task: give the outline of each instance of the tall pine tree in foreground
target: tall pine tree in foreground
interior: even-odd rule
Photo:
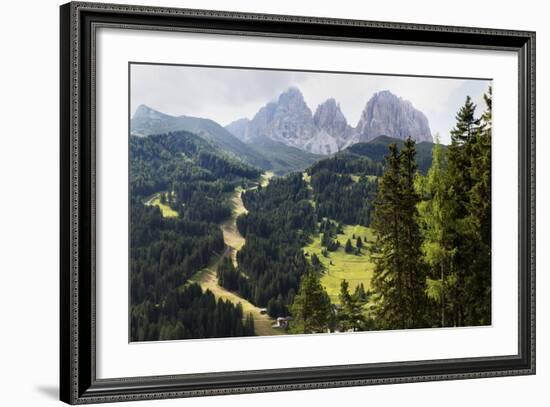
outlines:
[[[421,248],[421,238],[418,222],[417,204],[420,200],[414,184],[417,169],[415,161],[415,142],[409,138],[405,141],[403,149],[400,153],[395,144],[390,145],[389,154],[386,158],[386,168],[379,184],[373,226],[377,237],[374,247],[375,270],[372,282],[375,318],[379,329],[402,329],[424,327],[425,303],[425,266],[423,262]]]
[[[467,326],[490,324],[491,273],[491,189],[490,182],[491,160],[491,90],[486,96],[487,109],[480,119],[475,116],[476,106],[468,96],[456,117],[457,122],[451,133],[451,144],[446,151],[446,166],[441,177],[443,184],[444,206],[439,243],[444,251],[445,259],[444,265],[448,271],[447,280],[441,280],[448,285],[442,291],[446,299],[444,324],[450,326]],[[437,219],[426,215],[427,230],[436,227]],[[434,288],[433,283],[428,280],[428,285]],[[439,262],[441,257],[432,264]]]
[[[421,196],[421,202],[417,205],[419,213],[420,225],[423,241],[421,248],[428,267],[426,285],[426,293],[429,300],[433,303],[432,312],[428,314],[427,318],[432,320],[431,326],[448,326],[451,321],[449,317],[451,302],[450,295],[456,284],[456,275],[452,270],[451,266],[456,250],[451,244],[448,232],[456,220],[450,216],[452,212],[449,207],[450,201],[448,195],[448,181],[446,177],[446,162],[445,155],[439,140],[440,136],[436,135],[436,143],[433,149],[432,165],[426,177],[419,175],[416,181],[418,191]],[[433,306],[438,309],[434,313]]]
[[[467,215],[465,219],[467,239],[476,244],[472,251],[472,256],[471,272],[465,280],[466,304],[465,322],[472,325],[487,325],[491,323],[490,317],[491,313],[491,148],[492,126],[492,90],[490,86],[488,92],[484,97],[486,108],[479,121],[479,127],[471,147],[471,162],[470,166],[472,186],[468,192]]]

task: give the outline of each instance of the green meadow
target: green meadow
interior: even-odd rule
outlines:
[[[157,206],[161,210],[162,216],[168,218],[173,217],[177,217],[178,213],[169,206],[160,202],[160,194],[156,194],[158,195],[150,201],[150,205]]]
[[[372,229],[358,225],[346,225],[343,229],[343,234],[338,234],[336,238],[340,242],[340,246],[336,251],[328,252],[328,258],[322,254],[323,248],[320,234],[314,236],[312,242],[304,248],[304,252],[309,256],[316,254],[324,266],[325,271],[320,281],[329,295],[333,303],[339,304],[339,294],[341,281],[344,279],[348,281],[350,286],[350,292],[354,291],[356,286],[362,283],[366,291],[369,289],[374,268],[374,264],[371,259],[369,251],[370,244],[374,241],[374,237]],[[356,240],[359,236],[364,242],[360,254],[350,253],[346,253],[344,249],[347,240],[350,239],[355,249],[356,245]]]

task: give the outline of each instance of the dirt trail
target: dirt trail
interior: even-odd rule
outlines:
[[[221,254],[214,264],[196,273],[189,281],[197,283],[205,290],[209,289],[216,297],[224,300],[228,300],[235,304],[241,303],[243,310],[245,316],[251,313],[254,319],[256,334],[260,336],[284,334],[284,331],[271,327],[275,321],[266,314],[262,314],[260,309],[248,301],[234,293],[227,290],[219,285],[219,283],[216,272],[218,265],[223,258],[230,257],[237,268],[237,252],[241,249],[245,242],[245,238],[239,233],[236,223],[237,216],[248,212],[247,211],[242,200],[242,193],[245,191],[239,186],[235,190],[231,199],[232,207],[232,216],[220,225],[226,247],[224,253]],[[272,173],[266,173],[262,176],[261,183],[262,187],[266,186],[273,175]],[[254,189],[257,187],[253,187],[249,189]]]
[[[245,242],[245,239],[238,230],[236,220],[241,214],[246,214],[247,211],[242,200],[242,194],[244,190],[240,187],[237,187],[231,199],[232,209],[232,214],[230,218],[221,224],[221,228],[225,244],[230,248],[230,255],[234,266],[237,267],[237,253],[243,246]]]

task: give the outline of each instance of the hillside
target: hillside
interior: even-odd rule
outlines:
[[[384,158],[388,153],[388,146],[394,142],[400,150],[404,144],[403,140],[393,138],[385,136],[380,136],[370,141],[362,143],[357,143],[350,146],[337,155],[344,157],[348,155],[350,159],[354,159],[358,157],[367,157],[376,162],[380,163],[384,163]],[[416,160],[419,170],[422,174],[426,174],[432,163],[432,151],[435,144],[427,141],[416,142]]]
[[[189,132],[180,131],[171,133],[143,137],[131,136],[130,141],[130,299],[131,341],[181,339],[195,337],[218,337],[255,335],[254,321],[249,314],[245,314],[242,306],[226,301],[219,301],[215,294],[195,284],[186,284],[193,275],[213,262],[226,249],[223,233],[218,224],[230,218],[232,211],[231,194],[238,186],[259,181],[261,172],[257,169],[231,157],[221,148]],[[224,319],[212,323],[205,317],[213,313],[223,315]]]
[[[293,147],[265,138],[266,139],[259,139],[249,146],[260,153],[269,160],[272,167],[272,171],[278,175],[282,175],[291,172],[301,171],[323,158],[325,156],[318,155]]]
[[[384,159],[391,143],[403,147],[403,141],[381,136],[367,143],[358,143],[329,157],[323,158],[271,140],[258,140],[249,148],[267,152],[264,155],[281,166],[276,169],[280,175],[290,168],[296,169],[289,174],[273,178],[270,182],[262,182],[262,171],[241,161],[212,139],[185,131],[176,132],[143,137],[131,136],[130,143],[132,212],[131,270],[132,324],[149,326],[147,331],[132,330],[132,340],[169,339],[189,337],[263,335],[289,333],[277,325],[277,318],[289,316],[303,276],[312,270],[318,273],[319,282],[333,305],[340,306],[342,281],[346,281],[366,317],[374,265],[371,248],[374,239],[371,227],[379,181],[384,171]],[[180,316],[174,312],[174,302],[187,302],[190,295],[195,299],[194,312],[206,318],[212,311],[203,309],[203,301],[217,301],[230,318],[208,334],[200,331],[187,332],[178,325]],[[432,143],[422,142],[417,144],[420,171],[425,171],[431,160]]]
[[[302,170],[318,160],[320,156],[288,146],[282,143],[266,139],[251,144],[245,143],[213,120],[189,116],[172,116],[157,111],[145,105],[139,106],[131,120],[131,135],[143,137],[178,131],[186,131],[192,133],[209,142],[212,146],[225,153],[232,158],[266,171],[272,171],[280,175],[295,171]]]
[[[235,158],[254,166],[267,170],[271,169],[270,163],[267,159],[234,136],[217,123],[209,119],[186,116],[172,116],[154,110],[144,105],[139,106],[131,120],[131,134],[137,136],[146,136],[177,131],[185,131],[193,133],[199,136],[224,150]]]

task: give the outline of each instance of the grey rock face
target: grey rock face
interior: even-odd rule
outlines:
[[[225,126],[226,130],[227,130],[241,140],[246,142],[251,140],[250,139],[248,132],[250,121],[248,118],[242,118],[231,123]]]
[[[258,111],[252,120],[240,119],[226,126],[227,130],[245,142],[252,143],[256,140],[265,138],[317,154],[330,155],[355,143],[368,141],[382,135],[400,139],[412,138],[418,141],[433,141],[427,118],[424,114],[413,107],[411,103],[400,98],[388,91],[383,91],[373,95],[366,105],[356,128],[350,126],[335,99],[331,98],[319,105],[313,116],[300,91],[296,88],[290,88],[279,96],[278,100],[267,104]]]
[[[334,98],[330,98],[323,103],[319,105],[313,117],[314,123],[320,133],[323,133],[332,138],[336,145],[336,149],[332,148],[330,152],[325,152],[326,155],[337,151],[349,143],[349,141],[353,135],[353,128],[348,123],[340,108]]]
[[[272,102],[261,108],[251,121],[249,128],[250,138],[265,137],[294,147],[303,148],[304,144],[314,136],[316,130],[314,125],[311,111],[305,102],[301,93],[297,88],[290,88],[280,95],[277,102]]]
[[[356,136],[357,142],[364,142],[369,141],[381,135],[399,139],[405,139],[409,137],[417,141],[433,141],[427,118],[423,113],[413,107],[411,103],[395,95],[388,91],[381,91],[371,97],[363,111],[356,129]]]

